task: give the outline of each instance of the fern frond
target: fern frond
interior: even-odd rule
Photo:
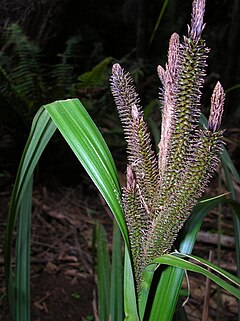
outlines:
[[[78,56],[80,53],[79,47],[79,43],[81,39],[80,36],[73,36],[68,39],[66,43],[66,47],[63,53],[57,55],[60,59],[60,62],[58,64],[54,65],[52,70],[50,74],[51,77],[59,89],[60,89],[65,92],[67,92],[72,85],[76,80],[76,75],[74,71],[75,70],[74,61]]]
[[[8,65],[2,67],[5,71],[9,80],[8,84],[12,84],[6,88],[6,92],[9,97],[15,96],[17,101],[17,98],[23,101],[30,111],[35,101],[41,101],[44,91],[42,87],[43,86],[41,76],[42,78],[42,70],[40,62],[40,53],[39,49],[36,45],[32,43],[24,33],[20,26],[16,24],[11,24],[8,28],[5,35],[5,48],[12,51],[11,54],[11,58],[8,59]]]
[[[100,86],[102,87],[106,85],[106,80],[109,76],[108,71],[109,73],[109,65],[113,58],[111,57],[107,57],[101,61],[95,66],[91,69],[93,70],[84,73],[78,77],[78,88],[95,87]]]

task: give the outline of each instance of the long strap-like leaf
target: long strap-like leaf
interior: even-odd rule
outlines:
[[[18,234],[16,250],[16,290],[15,288],[16,298],[15,315],[17,320],[25,321],[26,320],[30,320],[30,261],[30,233],[31,229],[32,195],[32,189],[33,177],[31,177],[25,193],[24,193],[20,208],[19,215],[18,230]]]
[[[96,230],[97,252],[97,266],[98,288],[98,297],[99,321],[105,321],[109,319],[110,305],[110,259],[108,251],[107,241],[105,229],[104,229],[103,225],[98,222],[97,225]]]
[[[120,189],[115,165],[109,150],[101,134],[83,106],[78,99],[70,99],[72,100],[58,101],[45,106],[57,127],[91,178],[102,194],[113,213],[118,223],[124,239],[124,240],[129,248],[128,236],[120,199]]]
[[[5,269],[9,299],[11,308],[15,321],[29,321],[30,315],[29,298],[23,299],[16,295],[15,289],[19,284],[24,263],[29,272],[29,244],[30,222],[28,220],[28,231],[25,229],[25,235],[28,235],[28,242],[22,242],[20,235],[24,220],[24,211],[21,210],[27,198],[31,198],[27,192],[29,184],[34,170],[43,151],[57,127],[73,151],[82,164],[105,199],[113,213],[119,226],[126,245],[126,251],[129,252],[129,243],[127,230],[121,205],[120,194],[120,189],[115,165],[109,150],[99,131],[85,109],[77,99],[70,99],[72,100],[59,101],[49,104],[41,108],[34,119],[31,131],[25,148],[22,156],[12,195],[8,217],[6,241],[5,242]],[[26,253],[24,258],[18,253],[16,265],[20,268],[17,268],[14,275],[11,268],[12,244],[13,231],[16,221],[23,222],[18,226],[17,239],[19,253],[22,251]],[[135,289],[131,285],[132,292],[128,295],[133,297],[132,302],[135,302],[135,309],[136,311]],[[131,278],[131,284],[134,284],[131,263],[128,267]],[[15,315],[14,308],[18,303],[16,300],[22,302],[21,308],[16,309],[17,313]],[[26,289],[29,284],[29,273],[24,276],[25,279]],[[25,315],[23,320],[21,315],[22,311],[26,311]],[[130,262],[129,255],[127,260]]]
[[[115,220],[114,221],[113,243],[112,246],[112,259],[111,282],[110,305],[110,320],[119,321],[123,321],[123,269],[122,240],[120,232]]]
[[[178,267],[179,268],[190,271],[199,273],[204,275],[212,280],[237,298],[240,299],[240,290],[231,285],[224,280],[214,274],[207,269],[195,264],[196,263],[189,262],[181,258],[181,254],[173,253],[175,254],[167,254],[160,257],[155,260],[154,259],[155,263],[165,264]],[[230,275],[230,273],[227,273],[227,279],[231,281],[236,284],[237,284],[238,288],[240,285],[240,280],[235,277]],[[213,264],[208,264],[209,267],[212,268],[214,267],[214,270],[217,271],[222,274],[225,274],[222,269],[219,268]],[[196,257],[192,257],[195,258],[196,260]]]
[[[30,203],[29,197],[31,197],[29,190],[34,169],[45,147],[52,136],[56,128],[45,109],[41,108],[34,118],[30,134],[22,156],[13,190],[9,209],[5,245],[5,271],[8,296],[12,314],[15,320],[21,320],[28,321],[30,313],[26,312],[26,318],[22,320],[22,310],[29,311],[29,299],[24,299],[25,309],[22,304],[20,309],[17,304],[21,304],[19,300],[23,302],[19,292],[15,293],[16,284],[20,283],[22,278],[21,271],[25,263],[27,269],[29,269],[29,242],[30,226],[28,215],[26,215],[26,224],[28,224],[29,231],[24,230],[24,234],[29,236],[23,243],[22,241],[24,225],[24,216],[29,209],[24,210],[23,206]],[[11,265],[13,229],[17,218],[19,223],[17,235],[17,258],[22,262],[16,262],[17,269],[14,277],[13,275]],[[29,272],[25,271],[25,284],[27,289],[29,281]],[[24,256],[20,254],[24,252]],[[18,301],[16,303],[16,297]]]

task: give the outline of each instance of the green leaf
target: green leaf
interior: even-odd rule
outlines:
[[[23,229],[25,220],[30,230],[30,223],[28,217],[25,219],[24,204],[28,203],[28,192],[34,169],[45,147],[55,131],[56,127],[50,118],[46,110],[41,108],[34,118],[29,137],[22,155],[12,194],[9,208],[5,244],[5,270],[7,289],[10,308],[15,320],[21,320],[21,315],[16,315],[15,309],[19,303],[16,300],[15,294],[16,282],[20,281],[22,268],[26,263],[28,254],[27,254],[29,246],[29,238],[27,238],[25,244],[21,239],[22,227]],[[16,242],[21,246],[22,251],[27,255],[23,256],[19,254],[18,255],[16,263],[18,269],[14,278],[11,265],[13,231],[15,223],[17,219],[21,223],[18,227],[17,238]],[[28,272],[27,270],[24,278],[27,278]],[[28,306],[28,299],[26,298],[25,302]],[[29,306],[24,309],[29,311]],[[25,280],[26,286],[29,281]]]
[[[97,222],[96,232],[97,252],[97,265],[98,287],[98,297],[99,317],[100,321],[105,321],[109,319],[110,305],[110,260],[108,250],[108,245],[105,231],[103,225]]]
[[[156,293],[154,296],[152,307],[150,314],[149,321],[171,321],[178,301],[180,288],[181,288],[184,272],[185,271],[171,267],[167,267],[169,268],[164,269],[161,275],[160,281],[158,285]]]
[[[142,284],[141,289],[139,293],[138,301],[139,311],[139,315],[141,320],[143,319],[146,308],[148,298],[151,286],[154,273],[157,267],[157,265],[152,264],[150,265],[149,265],[144,269],[142,277]]]
[[[59,101],[44,106],[51,116],[54,122],[69,145],[105,199],[115,217],[128,248],[129,250],[129,243],[127,230],[121,204],[121,193],[116,168],[109,150],[101,134],[83,106],[78,99],[69,99],[71,100]]]
[[[232,210],[234,227],[235,236],[236,244],[237,264],[238,275],[240,278],[240,207],[238,202],[238,207],[237,209],[237,205],[235,202],[235,206],[232,206]],[[231,194],[231,198],[234,200],[236,200],[236,195],[232,179],[229,168],[225,162],[223,162],[223,167],[226,179],[227,188]],[[229,204],[232,205],[233,203]]]
[[[154,38],[158,28],[159,28],[159,26],[165,11],[168,4],[169,0],[165,0],[162,6],[160,13],[158,17],[158,19],[156,23],[150,39],[150,46],[152,43]]]
[[[235,205],[231,202],[233,221],[234,228],[234,232],[236,247],[237,269],[237,276],[240,277],[240,214],[240,206],[235,203]],[[226,184],[229,192],[230,192],[231,198],[233,199],[233,203],[236,199],[236,194],[232,178],[231,171],[239,183],[239,177],[232,162],[228,154],[222,159],[222,163],[226,180]],[[238,302],[238,320],[240,321],[240,299]]]
[[[15,315],[14,311],[18,304],[15,290],[16,284],[21,276],[19,274],[22,270],[23,265],[28,263],[26,254],[24,259],[19,255],[17,265],[18,267],[14,278],[11,267],[12,245],[13,230],[17,217],[19,222],[26,221],[30,230],[30,224],[20,207],[24,204],[24,198],[35,167],[45,147],[55,131],[57,126],[64,137],[97,186],[109,205],[118,223],[125,242],[127,251],[129,250],[129,246],[128,235],[121,204],[120,188],[116,168],[108,148],[99,131],[82,105],[76,98],[72,100],[60,101],[49,104],[40,109],[34,119],[31,131],[25,148],[21,160],[12,195],[8,217],[6,241],[5,242],[5,270],[7,283],[8,295],[12,314]],[[21,245],[22,250],[27,254],[29,244],[22,242],[20,235],[21,231],[18,230],[17,243]],[[29,311],[27,295],[24,301],[25,307],[21,306],[21,311]],[[17,316],[14,320],[21,320],[21,316]],[[26,289],[29,281],[23,280],[26,284]],[[28,271],[23,278],[28,278]],[[22,223],[18,228],[22,229]]]
[[[29,182],[25,192],[23,196],[21,204],[19,213],[18,232],[17,236],[16,257],[16,288],[15,292],[16,298],[15,319],[21,321],[25,321],[30,320],[30,241],[31,221],[32,191],[33,175],[29,181]]]
[[[80,76],[78,77],[79,85],[80,88],[95,86],[106,86],[107,80],[109,76],[109,66],[110,62],[114,59],[112,57],[108,57],[102,60],[102,61],[92,68],[92,70],[84,73]]]
[[[111,285],[110,308],[110,320],[117,321],[123,321],[123,270],[122,249],[121,234],[115,220],[114,221],[113,246],[112,249],[112,264],[111,281]]]
[[[202,258],[192,255],[187,255],[179,253],[174,253],[172,254],[178,256],[176,257],[185,258],[189,258],[195,261],[204,265],[208,268],[210,268],[233,283],[237,286],[239,286],[240,284],[240,279],[221,268],[210,262]]]
[[[230,157],[226,149],[224,147],[223,149],[223,153],[222,151],[221,159],[222,163],[224,163],[236,179],[239,184],[240,182],[240,177]]]
[[[135,288],[133,273],[132,265],[128,250],[125,247],[125,251],[124,278],[124,305],[125,317],[124,321],[138,321],[140,320],[138,315],[137,304]]]
[[[154,263],[165,264],[177,267],[186,270],[199,273],[204,275],[209,278],[217,284],[239,299],[240,299],[240,290],[227,283],[227,282],[223,280],[219,277],[215,275],[211,272],[206,269],[195,264],[187,261],[177,256],[182,255],[180,254],[175,253],[173,254],[166,254],[154,260]],[[225,274],[223,270],[216,266],[208,264],[208,267],[214,266],[214,269],[219,272],[221,271],[221,274]],[[226,277],[235,283],[237,279],[228,273],[227,273]],[[237,283],[240,287],[240,280],[239,279]],[[190,257],[192,256],[187,256]]]

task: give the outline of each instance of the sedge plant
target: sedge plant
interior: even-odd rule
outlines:
[[[128,160],[127,175],[127,185],[124,189],[122,199],[130,240],[132,256],[135,269],[136,282],[141,286],[141,275],[145,267],[157,257],[162,255],[170,250],[179,231],[205,189],[211,175],[219,163],[222,146],[222,137],[223,131],[219,130],[223,111],[225,95],[220,82],[216,84],[211,101],[211,108],[207,128],[199,128],[201,90],[204,79],[208,49],[201,37],[203,26],[204,1],[194,1],[193,6],[193,14],[187,37],[181,43],[178,34],[174,33],[170,40],[167,65],[165,69],[158,65],[158,74],[163,86],[161,93],[162,107],[162,127],[158,158],[154,154],[147,126],[144,120],[139,98],[135,90],[130,75],[123,70],[119,64],[114,64],[111,80],[111,87],[123,126],[127,143]]]
[[[154,153],[138,95],[135,90],[131,76],[118,64],[113,64],[111,80],[111,89],[117,106],[127,142],[128,162],[126,174],[128,182],[121,193],[116,167],[109,150],[101,134],[80,101],[76,99],[57,101],[42,107],[34,118],[30,134],[22,157],[12,195],[8,218],[5,248],[5,267],[7,290],[11,313],[14,321],[30,321],[30,252],[31,200],[33,173],[41,154],[57,128],[61,133],[105,199],[115,218],[111,264],[109,258],[105,233],[103,227],[98,223],[96,230],[98,249],[98,285],[99,317],[100,321],[138,321],[142,320],[159,321],[171,321],[176,310],[178,320],[188,320],[176,308],[185,270],[201,273],[240,299],[239,278],[200,258],[190,255],[203,220],[209,210],[220,203],[226,203],[231,206],[236,226],[239,227],[239,205],[235,200],[221,196],[199,201],[211,177],[221,160],[224,166],[228,187],[232,190],[230,172],[240,179],[222,143],[223,132],[220,128],[225,96],[221,83],[217,83],[212,95],[209,120],[203,126],[199,125],[201,119],[200,102],[206,67],[206,61],[209,50],[201,36],[204,26],[203,19],[205,7],[205,0],[194,0],[191,23],[188,29],[188,35],[182,39],[175,33],[171,36],[166,67],[158,67],[158,74],[162,84],[160,98],[162,105],[162,126],[158,157]],[[16,224],[17,230],[15,268],[12,267],[13,245],[13,232]],[[125,245],[123,265],[122,258],[121,235]],[[239,228],[236,228],[236,239],[239,244]],[[239,246],[236,248],[239,262]],[[173,244],[177,250],[173,252]]]

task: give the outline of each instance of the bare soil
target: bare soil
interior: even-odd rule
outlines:
[[[31,295],[32,317],[32,321],[63,320],[69,320],[73,321],[86,320],[94,320],[94,316],[97,312],[96,307],[96,288],[95,277],[93,273],[93,268],[95,264],[93,260],[92,241],[96,218],[107,226],[112,224],[110,217],[104,217],[104,205],[101,204],[101,198],[96,202],[91,201],[99,197],[95,190],[89,190],[88,195],[83,198],[83,194],[82,187],[68,188],[64,188],[60,191],[50,191],[45,187],[40,186],[34,191],[33,204],[32,230],[31,269]],[[6,206],[10,195],[5,195],[6,200],[4,208],[1,213],[0,288],[1,294],[5,294],[5,288],[3,270],[3,240],[6,224]],[[7,300],[3,298],[0,303],[1,305],[0,320],[5,321],[10,320],[9,312],[7,308]]]

